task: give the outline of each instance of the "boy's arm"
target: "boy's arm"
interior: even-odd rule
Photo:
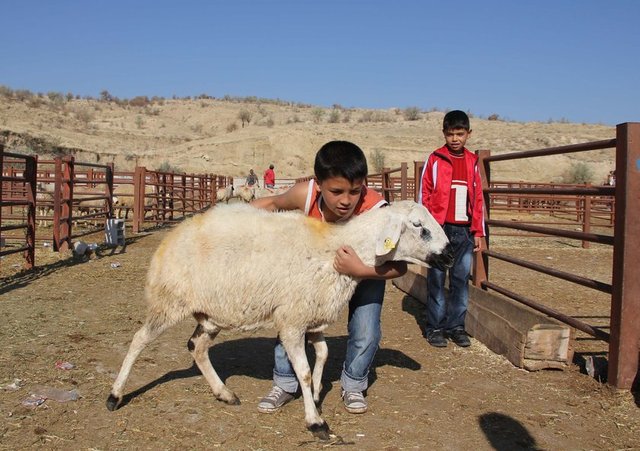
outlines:
[[[339,273],[362,279],[378,279],[387,280],[402,276],[407,272],[407,263],[402,261],[390,261],[378,266],[369,266],[363,263],[355,251],[349,246],[341,246],[336,253],[333,266]]]
[[[421,188],[421,201],[422,205],[429,209],[430,203],[430,198],[433,191],[432,168],[432,159],[430,155],[425,164],[421,180],[420,190]]]
[[[256,199],[251,202],[251,205],[255,207],[271,211],[286,210],[304,210],[306,201],[309,183],[307,182],[300,182],[282,194]]]

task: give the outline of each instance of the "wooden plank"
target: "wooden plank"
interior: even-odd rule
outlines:
[[[516,366],[530,370],[537,370],[545,368],[565,368],[572,360],[574,331],[571,327],[532,309],[500,295],[493,294],[469,285],[469,302],[465,326],[470,335],[483,343],[494,352],[504,356]],[[396,286],[421,302],[426,304],[427,296],[426,269],[411,264],[406,275],[393,281]]]

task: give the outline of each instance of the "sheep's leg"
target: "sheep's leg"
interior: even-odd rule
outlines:
[[[320,402],[321,380],[324,367],[328,357],[328,348],[322,332],[308,332],[307,337],[314,347],[316,357],[312,375],[313,400],[318,407]]]
[[[208,353],[209,349],[220,330],[220,328],[209,320],[207,316],[202,314],[194,314],[194,316],[199,323],[188,342],[187,346],[193,357],[196,364],[211,387],[216,398],[228,404],[235,405],[241,404],[239,398],[230,390],[225,385],[219,377],[212,365]]]
[[[111,411],[115,410],[122,399],[122,395],[124,387],[130,373],[132,367],[135,361],[145,347],[169,327],[169,323],[159,323],[156,318],[147,318],[145,323],[136,333],[133,338],[119,373],[112,387],[111,392],[106,402],[107,408]]]
[[[329,428],[327,424],[320,416],[314,402],[311,387],[312,376],[305,350],[305,346],[304,331],[293,329],[279,331],[280,338],[291,362],[301,387],[304,403],[307,428],[317,437],[324,440],[329,439]]]

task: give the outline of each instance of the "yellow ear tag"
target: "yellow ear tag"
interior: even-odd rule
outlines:
[[[390,238],[386,238],[384,241],[384,246],[385,250],[391,250],[395,248],[395,244],[393,242]]]

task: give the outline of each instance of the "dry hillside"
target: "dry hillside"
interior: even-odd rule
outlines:
[[[28,95],[5,88],[0,94],[0,139],[9,151],[37,154],[45,158],[55,154],[74,154],[78,160],[92,162],[114,162],[117,170],[131,170],[136,164],[155,169],[162,165],[192,173],[206,172],[243,177],[251,167],[259,174],[271,163],[275,165],[277,177],[288,178],[311,174],[314,153],[323,143],[335,139],[351,140],[362,147],[370,160],[370,172],[376,172],[373,155],[382,155],[386,167],[396,167],[403,161],[423,160],[428,152],[442,144],[441,125],[443,112],[418,112],[416,120],[407,119],[407,109],[377,110],[350,109],[338,107],[328,109],[292,103],[254,99],[157,99],[134,102],[97,100],[58,96]],[[472,117],[473,134],[468,146],[472,149],[489,149],[496,153],[544,148],[614,138],[616,128],[602,125],[562,123],[521,123]],[[591,169],[594,184],[602,182],[614,165],[614,151],[606,150],[563,156],[498,163],[492,167],[492,180],[565,181],[576,159],[583,160]],[[240,116],[248,115],[249,122],[243,125]]]

